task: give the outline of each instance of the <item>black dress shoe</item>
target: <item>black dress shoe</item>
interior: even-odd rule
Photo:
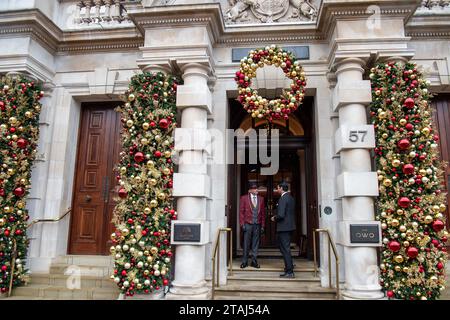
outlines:
[[[249,265],[247,263],[243,263],[240,265],[240,269],[241,267],[242,269],[247,267]]]
[[[282,278],[295,278],[295,274],[292,272],[286,272],[282,274],[280,274],[281,279]]]
[[[257,262],[252,262],[251,265],[252,267],[257,268],[258,268],[259,270],[260,266]]]

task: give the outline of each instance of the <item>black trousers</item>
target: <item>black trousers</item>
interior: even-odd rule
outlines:
[[[260,240],[261,224],[247,224],[247,222],[244,226],[244,236],[243,251],[243,255],[242,262],[247,264],[249,255],[249,248],[251,245],[251,252],[250,254],[252,258],[252,262],[256,262],[257,258]]]
[[[283,232],[277,232],[277,239],[280,251],[282,253],[284,261],[285,267],[285,272],[290,273],[294,272],[293,271],[293,264],[290,247],[290,243],[291,239],[292,231],[287,231]]]

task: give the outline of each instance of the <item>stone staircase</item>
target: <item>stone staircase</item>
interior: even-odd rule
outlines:
[[[59,257],[54,260],[51,266],[49,274],[44,274],[34,273],[30,275],[30,281],[28,285],[14,289],[11,297],[6,299],[15,300],[116,300],[119,296],[119,291],[115,283],[109,278],[112,273],[113,265],[112,258],[107,256],[76,256],[72,255]]]
[[[336,293],[335,289],[325,288],[321,287],[319,278],[314,276],[313,262],[302,259],[294,259],[295,268],[294,270],[296,278],[292,279],[286,279],[278,277],[284,267],[282,259],[278,258],[274,259],[259,259],[260,269],[256,269],[250,266],[244,269],[240,269],[240,261],[233,261],[233,274],[228,276],[226,284],[215,289],[215,300],[234,300],[238,299],[243,300],[332,300],[336,298]]]

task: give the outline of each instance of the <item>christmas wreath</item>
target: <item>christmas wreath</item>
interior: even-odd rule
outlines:
[[[235,80],[238,86],[239,94],[238,100],[253,118],[266,119],[271,122],[275,119],[288,119],[290,113],[295,111],[301,104],[304,98],[306,82],[305,75],[302,67],[299,62],[293,54],[275,45],[271,45],[261,49],[252,50],[247,57],[241,60],[240,70],[236,72]],[[256,89],[251,88],[252,81],[256,76],[257,69],[266,65],[273,65],[277,67],[281,67],[286,77],[292,80],[289,90],[284,90],[280,98],[272,100],[266,99],[259,95]]]

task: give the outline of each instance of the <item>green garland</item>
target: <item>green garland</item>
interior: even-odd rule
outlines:
[[[0,207],[0,293],[8,293],[12,270],[14,266],[13,287],[23,284],[26,280],[25,262],[29,241],[26,234],[27,224],[29,217],[26,207],[26,199],[30,188],[31,168],[35,159],[39,134],[39,118],[41,107],[39,100],[43,97],[43,92],[35,83],[24,78],[3,77],[0,81]],[[16,248],[16,260],[12,261],[14,254]]]
[[[117,231],[111,236],[115,245],[110,248],[115,260],[115,266],[113,278],[122,292],[129,296],[139,293],[150,293],[169,284],[172,252],[170,244],[170,234],[171,220],[176,218],[176,212],[173,208],[172,189],[173,164],[172,160],[173,138],[171,134],[176,126],[176,94],[177,80],[171,76],[167,76],[162,73],[145,73],[133,77],[126,95],[126,103],[117,109],[122,115],[123,130],[122,135],[122,151],[120,155],[120,163],[117,168],[119,185],[118,195],[119,199],[114,211],[114,221]]]
[[[438,152],[438,137],[433,128],[428,87],[429,83],[425,80],[415,64],[409,63],[405,65],[390,63],[379,65],[371,70],[372,92],[371,116],[376,132],[377,145],[375,152],[380,195],[377,202],[377,219],[381,220],[383,240],[383,246],[381,256],[381,284],[389,298],[417,300],[438,299],[445,284],[446,243],[448,234],[445,230],[445,194],[441,192],[443,171]]]

